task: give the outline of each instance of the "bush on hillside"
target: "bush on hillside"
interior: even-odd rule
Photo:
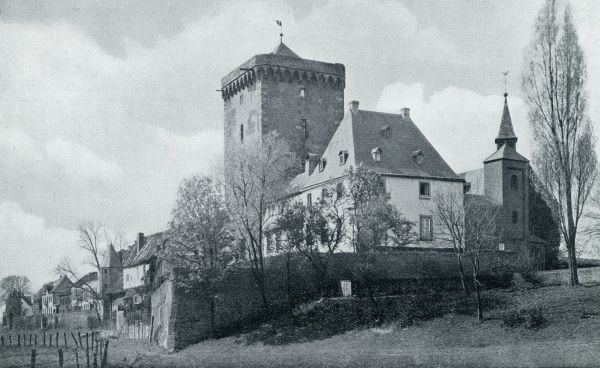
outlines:
[[[542,309],[538,306],[526,308],[517,309],[513,309],[506,312],[502,317],[503,322],[504,326],[511,328],[520,327],[524,327],[528,329],[534,329],[543,328],[547,324],[547,320],[544,315]]]

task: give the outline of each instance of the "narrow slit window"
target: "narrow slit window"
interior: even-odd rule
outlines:
[[[244,141],[244,126],[242,123],[240,126],[240,142],[243,143]]]

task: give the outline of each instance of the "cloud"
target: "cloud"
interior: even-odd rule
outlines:
[[[48,226],[43,218],[26,213],[18,204],[10,201],[1,201],[0,206],[0,239],[2,239],[2,257],[0,257],[0,279],[12,274],[29,276],[34,292],[44,283],[56,279],[53,269],[64,255],[68,255],[79,265],[84,256],[77,245],[77,236],[75,232],[62,228]]]
[[[442,156],[456,172],[462,172],[483,167],[482,161],[493,153],[496,148],[494,141],[499,129],[503,108],[503,97],[498,95],[483,96],[471,91],[450,86],[426,99],[423,91],[424,87],[420,84],[407,85],[400,82],[388,86],[384,89],[377,105],[378,109],[382,111],[398,113],[402,107],[411,107],[411,117],[416,124]],[[524,101],[517,97],[509,97],[509,107],[515,132],[519,139],[517,147],[520,153],[529,158],[531,157],[531,140]]]

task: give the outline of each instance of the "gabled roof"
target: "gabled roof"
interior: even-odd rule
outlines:
[[[507,102],[507,93],[504,94],[505,99],[504,106],[499,132],[496,138],[496,143],[499,143],[499,141],[516,140],[517,136],[515,135],[510,114]]]
[[[138,265],[144,263],[150,262],[152,258],[157,256],[161,250],[165,239],[164,232],[160,232],[144,237],[144,243],[141,250],[137,251],[137,243],[134,243],[130,248],[129,252],[128,257],[124,262],[124,267],[130,267]]]
[[[61,294],[70,293],[70,290],[74,285],[68,277],[63,275],[56,281],[55,282],[53,286],[52,293],[57,294]]]
[[[530,162],[526,158],[519,154],[513,146],[506,144],[504,144],[494,153],[484,160],[484,163],[488,163],[494,161],[502,159],[509,160],[525,162]]]
[[[277,46],[277,47],[271,54],[283,56],[298,58],[300,58],[296,53],[292,51],[289,47],[282,42]]]
[[[98,276],[97,272],[91,272],[85,275],[75,282],[74,287],[80,288],[81,287],[98,280]]]
[[[385,175],[413,177],[458,181],[463,181],[449,166],[409,117],[398,114],[392,114],[361,110],[354,112],[348,112],[337,129],[322,157],[327,163],[323,171],[316,169],[308,176],[306,172],[297,176],[292,182],[293,186],[298,189],[318,184],[344,176],[349,167],[361,164],[365,167]],[[339,165],[339,154],[343,150],[349,154],[345,165]],[[380,148],[381,156],[379,163],[373,159],[372,149]]]

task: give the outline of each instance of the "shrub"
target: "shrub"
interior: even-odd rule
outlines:
[[[502,316],[503,324],[507,327],[512,328],[521,326],[530,329],[537,329],[546,326],[547,320],[544,315],[542,310],[539,306],[537,307],[525,308],[509,310]]]

